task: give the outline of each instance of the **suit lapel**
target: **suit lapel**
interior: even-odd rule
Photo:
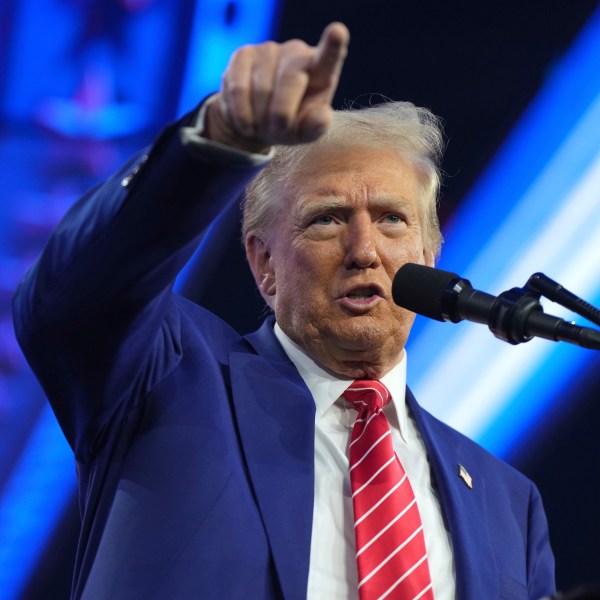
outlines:
[[[273,553],[274,561],[285,599],[306,599],[314,500],[314,401],[298,373],[281,348],[272,331],[272,320],[268,320],[257,332],[246,338],[259,354],[231,352],[231,377],[234,407],[242,445],[254,491]],[[457,580],[457,597],[463,600],[478,600],[482,597],[497,597],[499,586],[495,559],[492,548],[486,502],[486,478],[475,456],[462,443],[462,438],[419,406],[408,388],[406,401],[415,419],[427,451],[442,507],[452,540]],[[461,464],[473,479],[473,489],[469,488],[457,471]]]
[[[462,437],[426,412],[417,403],[411,392],[407,389],[407,403],[416,421],[426,447],[445,518],[450,531],[454,555],[457,584],[457,597],[463,600],[478,600],[484,597],[490,598],[498,596],[499,585],[496,564],[488,525],[490,515],[487,514],[485,473],[479,469],[479,464],[476,458],[462,442]],[[459,465],[462,465],[472,479],[472,490],[459,475]]]
[[[314,499],[314,402],[297,371],[282,350],[272,332],[272,323],[267,322],[260,330],[247,338],[260,355],[234,352],[230,356],[233,399],[243,450],[257,501],[266,529],[285,599],[306,598]]]

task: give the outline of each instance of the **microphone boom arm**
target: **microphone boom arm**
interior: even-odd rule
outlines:
[[[596,325],[600,326],[600,310],[577,296],[549,277],[542,273],[533,273],[523,288],[531,295],[537,294],[538,300],[541,294],[553,302],[557,303],[583,317]]]
[[[563,341],[593,349],[600,349],[600,331],[579,326],[545,314],[539,300],[543,294],[551,300],[573,311],[596,324],[600,324],[600,312],[595,307],[579,298],[542,273],[535,273],[529,279],[523,288],[513,288],[502,293],[495,298],[488,314],[487,325],[496,337],[511,344],[517,344],[529,341],[534,337],[539,337],[553,341]]]

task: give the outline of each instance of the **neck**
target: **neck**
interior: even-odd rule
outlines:
[[[277,338],[292,361],[297,364],[299,353],[331,376],[346,379],[379,379],[388,373],[403,360],[405,353],[403,347],[395,354],[379,361],[371,361],[371,353],[364,351],[347,351],[344,357],[338,356],[334,357],[326,353],[312,352],[306,350],[303,346],[292,339],[276,323],[274,332]]]

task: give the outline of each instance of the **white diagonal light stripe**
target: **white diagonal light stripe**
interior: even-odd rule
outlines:
[[[382,435],[367,449],[363,455],[358,461],[354,463],[350,470],[351,471],[359,465],[367,456],[383,439],[389,435],[391,436],[391,430],[388,430]]]
[[[514,210],[515,214],[502,228],[502,233],[514,230],[515,219],[535,205],[545,202],[554,174],[570,169],[564,167],[570,163],[586,160],[588,166],[556,202],[556,206],[541,223],[520,219],[528,224],[530,231],[510,269],[501,269],[496,281],[485,284],[494,293],[523,282],[534,271],[547,271],[553,278],[585,298],[593,298],[599,293],[597,279],[588,275],[598,271],[600,255],[597,250],[600,231],[600,206],[598,193],[600,178],[600,154],[581,156],[574,151],[576,146],[588,137],[600,114],[600,95],[592,106],[581,118],[577,126],[525,192]],[[453,336],[456,345],[442,357],[431,358],[431,340],[424,336],[419,344],[427,349],[428,372],[423,372],[413,385],[413,390],[421,398],[425,398],[424,405],[438,417],[471,437],[481,441],[494,422],[519,394],[533,374],[541,375],[541,368],[545,361],[566,351],[560,344],[555,346],[545,341],[536,341],[516,348],[512,346],[503,347],[485,329],[467,326]],[[467,275],[480,287],[484,263],[486,272],[499,254],[503,239],[499,229],[480,258],[468,267]],[[465,392],[463,370],[467,365],[470,375],[477,374]],[[460,388],[460,398],[450,410],[444,400],[454,395]],[[429,376],[434,371],[444,386],[435,386]],[[567,312],[557,307],[551,312],[564,318]],[[560,386],[560,374],[553,374],[553,387]],[[545,371],[539,378],[541,382],[552,379]],[[482,389],[487,402],[480,402]],[[452,361],[451,357],[460,356],[460,361]],[[536,390],[543,396],[538,382]],[[504,252],[501,259],[506,263],[506,256]]]
[[[360,581],[358,586],[359,588],[378,572],[382,568],[416,536],[422,529],[422,525],[414,532],[392,552],[384,559],[368,574]],[[423,561],[423,558],[418,563],[406,572],[401,579],[394,584],[395,586],[414,569],[419,563]],[[426,553],[424,558],[428,557]]]
[[[372,538],[360,548],[356,555],[357,557],[369,547],[382,535],[410,509],[415,503],[417,499],[413,499],[407,506]],[[410,536],[409,541],[420,530],[422,529],[422,525]]]
[[[598,183],[600,179],[600,153],[566,198],[561,207],[523,252],[519,261],[496,287],[503,290],[512,283],[525,280],[528,273],[537,270],[549,271],[555,279],[582,295],[588,296],[586,288],[595,279],[588,276],[598,264],[598,227],[588,230],[591,223],[597,223],[600,218],[600,206],[598,202]],[[492,353],[482,347],[496,341],[488,335],[479,342],[470,342],[470,348],[477,348],[478,357],[487,356],[486,364],[474,370],[478,377],[472,379],[468,393],[463,393],[454,408],[443,415],[443,420],[455,426],[460,423],[463,431],[474,437],[480,435],[502,409],[508,398],[515,395],[527,376],[555,349],[547,342],[540,342],[515,349],[511,346],[502,347]],[[551,313],[562,317],[566,316],[567,310],[556,308]],[[479,402],[483,388],[486,388],[485,403]],[[582,280],[575,282],[573,276],[579,273],[584,273]],[[586,269],[581,269],[581,264],[587,264]]]
[[[407,479],[406,472],[401,480],[390,490],[378,501],[354,523],[355,528],[366,518],[392,494],[397,488],[401,486],[403,482]]]
[[[426,553],[423,557],[404,574],[385,592],[376,600],[382,600],[386,597],[412,572],[424,561],[428,558]]]
[[[355,491],[352,495],[353,498],[364,489],[365,489],[370,482],[380,473],[392,463],[396,457],[394,455],[383,465],[377,470],[377,472],[372,475],[368,481],[363,484],[360,488]]]

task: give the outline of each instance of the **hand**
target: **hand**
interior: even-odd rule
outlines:
[[[316,140],[328,129],[333,113],[331,103],[337,87],[349,40],[349,32],[342,23],[332,23],[325,29],[317,46],[313,47],[299,40],[292,40],[281,44],[270,42],[240,48],[232,56],[223,77],[221,89],[207,109],[204,136],[228,145],[254,152],[266,151],[274,144],[299,144]]]

